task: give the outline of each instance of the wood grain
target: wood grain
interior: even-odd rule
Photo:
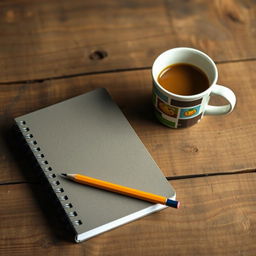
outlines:
[[[227,172],[255,169],[256,163],[256,133],[255,129],[256,117],[256,89],[254,85],[256,77],[254,61],[218,65],[219,73],[219,83],[228,86],[233,89],[237,96],[237,105],[233,113],[227,116],[206,116],[199,124],[187,129],[173,130],[159,124],[154,117],[151,106],[151,79],[150,70],[122,72],[85,76],[67,79],[50,80],[39,83],[4,85],[0,86],[0,124],[1,138],[0,149],[1,154],[0,169],[0,182],[11,182],[29,180],[33,179],[28,177],[25,179],[23,174],[28,172],[26,168],[20,168],[19,162],[14,158],[15,154],[9,147],[12,138],[6,136],[14,117],[19,116],[99,87],[105,87],[110,93],[122,110],[135,130],[166,176],[175,176]],[[215,103],[222,102],[216,98]]]
[[[145,0],[117,1],[86,1],[80,0],[46,1],[17,0],[13,1],[0,1],[0,82],[27,81],[31,80],[113,70],[150,67],[155,57],[163,51],[173,47],[182,46],[188,46],[197,48],[206,52],[217,61],[225,61],[256,58],[255,48],[256,40],[255,33],[256,5],[255,1],[237,0],[220,1],[214,0],[210,4],[205,0],[183,1],[168,0],[164,1]]]
[[[58,1],[20,0],[4,1],[0,1],[0,200],[2,204],[0,212],[0,255],[26,256],[35,255],[71,255],[102,256],[129,255],[166,256],[209,255],[228,256],[255,255],[256,247],[255,191],[256,177],[256,130],[256,90],[255,86],[256,42],[256,2],[252,0],[216,0],[210,1],[198,0],[186,1],[164,0],[97,1],[89,0]],[[10,131],[13,124],[13,118],[92,90],[99,87],[105,87],[119,106],[165,175],[177,179],[171,181],[183,206],[179,210],[167,209],[105,233],[80,244],[75,244],[65,239],[68,233],[59,224],[55,209],[51,207],[30,164],[17,147],[17,142]],[[237,105],[233,113],[227,116],[212,117],[207,116],[197,125],[188,129],[172,130],[161,125],[154,118],[151,105],[151,80],[150,67],[157,55],[166,50],[178,46],[193,47],[204,51],[218,63],[219,83],[231,87],[237,96]],[[216,174],[217,176],[197,178],[188,178],[188,176]],[[210,100],[214,104],[225,103],[221,98],[215,98]],[[247,171],[252,173],[230,175],[231,172]]]
[[[241,175],[234,175],[180,180],[172,182],[177,191],[178,198],[182,203],[182,207],[178,210],[170,208],[143,218],[103,234],[77,245],[60,238],[60,231],[54,229],[45,215],[30,187],[26,184],[0,186],[0,199],[2,204],[0,214],[0,255],[41,255],[46,254],[50,256],[65,253],[65,255],[112,255],[164,255],[210,255],[227,256],[254,255],[256,248],[255,241],[256,237],[255,232],[256,225],[255,214],[256,210],[255,199],[256,194],[255,190],[256,174],[243,174]]]

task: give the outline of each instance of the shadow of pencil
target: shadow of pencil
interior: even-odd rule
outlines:
[[[6,144],[6,148],[7,148],[17,164],[29,186],[34,196],[35,201],[43,214],[44,215],[54,239],[53,243],[61,242],[58,240],[64,240],[69,242],[74,241],[75,233],[65,214],[64,210],[61,206],[59,201],[57,200],[57,196],[49,186],[50,186],[45,176],[42,172],[35,158],[17,127],[14,125],[11,127],[6,128],[6,130],[2,131],[2,135]]]

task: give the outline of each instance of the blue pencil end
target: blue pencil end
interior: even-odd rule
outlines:
[[[180,206],[180,202],[175,200],[169,199],[167,199],[166,204],[168,206],[175,208],[179,208]]]

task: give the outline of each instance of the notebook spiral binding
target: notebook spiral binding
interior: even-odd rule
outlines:
[[[38,145],[38,144],[30,130],[25,120],[19,122],[19,127],[35,157],[41,168],[45,174],[48,180],[60,202],[67,215],[72,223],[77,226],[82,225],[82,221],[79,219],[75,219],[78,215],[76,211],[72,211],[73,205],[68,201],[69,199],[67,195],[65,195],[64,190],[61,186],[61,184],[59,180],[57,180],[57,176],[54,172],[53,174],[53,169],[50,165],[46,159],[45,155],[41,152],[41,148]]]

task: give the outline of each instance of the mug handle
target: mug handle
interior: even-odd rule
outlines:
[[[204,113],[206,115],[220,115],[227,114],[233,111],[234,108],[236,103],[236,97],[233,91],[230,89],[226,87],[219,85],[215,84],[217,85],[214,85],[210,95],[218,95],[224,97],[229,103],[228,105],[218,106],[207,105]]]

